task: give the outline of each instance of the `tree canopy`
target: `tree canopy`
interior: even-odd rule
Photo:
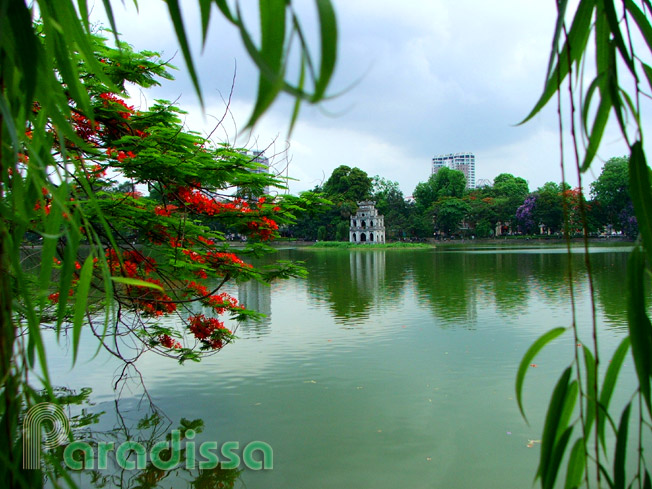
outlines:
[[[364,200],[370,197],[373,184],[371,178],[362,170],[356,167],[351,168],[345,165],[339,165],[332,173],[328,180],[324,183],[323,190],[328,197],[339,201],[345,201],[356,202]]]

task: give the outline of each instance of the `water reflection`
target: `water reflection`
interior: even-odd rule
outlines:
[[[199,469],[202,452],[197,453],[195,437],[201,434],[204,428],[203,419],[190,420],[181,418],[177,427],[153,404],[142,400],[134,404],[134,399],[118,400],[106,411],[99,411],[90,398],[92,390],[84,387],[79,393],[69,389],[61,388],[54,390],[59,403],[67,413],[73,441],[70,445],[59,445],[45,461],[49,480],[54,480],[63,487],[64,472],[76,482],[79,487],[112,487],[124,489],[169,487],[203,489],[232,489],[242,474],[242,468],[226,469],[216,462],[209,467]],[[156,451],[159,460],[169,463],[171,468],[166,470],[153,464],[151,458]],[[117,453],[128,444],[133,448],[124,460]],[[162,444],[166,447],[162,450],[156,450]],[[70,467],[77,463],[80,469]],[[138,460],[142,450],[143,460]],[[179,443],[175,449],[176,439]]]
[[[239,328],[239,335],[243,336],[260,337],[269,334],[272,320],[272,298],[271,287],[267,284],[263,284],[256,281],[253,280],[238,284],[238,301],[248,309],[256,311],[266,316],[256,319],[248,319],[241,322]]]
[[[311,272],[308,278],[308,290],[311,297],[319,302],[323,300],[327,301],[336,321],[351,327],[369,318],[370,311],[379,292],[382,288],[385,276],[385,251],[379,251],[341,252],[337,251],[333,253],[316,252],[310,254],[307,261]]]
[[[275,449],[273,471],[243,470],[236,485],[253,489],[272,487],[443,487],[451,489],[474,487],[522,488],[530,484],[537,465],[537,448],[526,448],[527,440],[539,438],[550,391],[557,380],[558,366],[566,364],[574,342],[568,334],[565,343],[551,344],[528,377],[526,404],[532,426],[525,426],[513,397],[516,366],[531,343],[552,325],[569,325],[568,270],[571,265],[581,314],[586,312],[588,285],[583,256],[540,250],[466,250],[285,250],[280,258],[306,261],[309,278],[276,282],[271,288],[250,282],[231,292],[248,305],[270,314],[263,324],[243,323],[240,340],[198,364],[179,365],[150,355],[138,360],[150,393],[174,423],[162,417],[159,432],[163,438],[184,418],[205,420],[204,432],[195,440],[263,440]],[[613,250],[591,254],[599,321],[605,318],[610,326],[624,325],[624,300],[617,285],[624,277],[627,254]],[[151,439],[136,432],[140,422],[147,433],[156,423],[151,414],[143,412],[139,398],[121,400],[119,410],[132,416],[122,428],[111,401],[99,405],[108,412],[93,429],[98,440]],[[220,473],[206,474],[207,482],[183,470],[167,476],[152,470],[135,479],[126,473],[127,487],[189,487],[219,487]],[[633,366],[624,365],[620,387],[626,396],[636,387]],[[608,351],[620,342],[621,334],[605,335],[600,347]],[[56,357],[49,363],[63,377],[69,366]],[[93,368],[96,396],[103,382],[98,368]],[[87,375],[69,377],[71,384],[89,381]],[[223,487],[230,487],[230,480],[221,480]]]
[[[398,250],[378,251],[365,250],[316,252],[298,252],[310,271],[307,285],[310,296],[315,303],[326,302],[337,323],[352,327],[362,324],[375,312],[380,312],[397,304],[406,293],[413,289],[422,303],[429,308],[440,327],[461,326],[473,330],[480,316],[493,309],[504,318],[516,318],[532,307],[567,306],[569,299],[569,268],[572,272],[574,291],[579,298],[589,290],[584,254],[580,253],[567,254],[565,249],[490,250],[454,249],[402,252]],[[605,249],[595,248],[590,255],[596,292],[596,301],[604,310],[608,323],[621,324],[625,310],[621,295],[614,292],[613,282],[621,280],[627,257],[626,249]]]

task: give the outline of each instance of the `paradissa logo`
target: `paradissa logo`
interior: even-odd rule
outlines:
[[[218,464],[225,469],[236,469],[243,462],[246,467],[253,470],[273,469],[273,451],[270,445],[261,441],[253,441],[244,446],[241,459],[239,454],[240,446],[239,442],[224,442],[220,448],[215,440],[203,442],[197,447],[194,439],[196,432],[190,429],[185,431],[183,449],[181,442],[181,430],[172,430],[169,441],[162,441],[153,445],[149,451],[149,458],[146,448],[140,442],[126,441],[116,447],[114,442],[97,442],[96,451],[90,443],[83,441],[72,441],[64,448],[64,464],[72,470],[93,469],[107,469],[109,456],[114,451],[117,465],[126,470],[145,469],[149,460],[157,469],[170,470],[175,468],[181,463],[181,455],[185,450],[185,469],[192,469],[196,467],[203,470],[216,468]],[[49,449],[67,443],[69,436],[69,422],[61,407],[56,404],[44,402],[29,408],[23,424],[23,469],[35,469],[40,468],[41,449]],[[218,457],[218,447],[220,454],[222,458]],[[42,438],[42,430],[46,434]]]

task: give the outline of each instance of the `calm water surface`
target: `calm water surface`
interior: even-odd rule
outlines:
[[[310,273],[308,279],[281,281],[269,287],[251,282],[231,289],[246,305],[268,314],[265,320],[240,324],[237,342],[198,364],[182,365],[150,354],[138,362],[151,398],[175,428],[181,419],[203,419],[204,429],[195,441],[265,441],[274,448],[274,469],[265,471],[244,470],[234,487],[259,488],[526,488],[531,487],[539,456],[539,445],[528,447],[528,440],[539,439],[548,396],[560,372],[571,362],[575,342],[566,334],[541,353],[526,379],[525,406],[530,426],[520,417],[514,397],[515,370],[523,354],[533,340],[552,327],[570,325],[572,318],[567,273],[572,265],[576,318],[583,340],[590,342],[591,310],[583,255],[567,255],[564,249],[445,248],[433,250],[282,250],[279,258],[304,261]],[[600,247],[591,252],[601,353],[606,357],[616,347],[626,330],[623,287],[628,248]],[[113,386],[117,363],[102,356],[81,362],[72,372],[63,352],[52,352],[52,375],[74,390],[92,386],[90,412],[105,412],[95,428],[109,430],[116,422]],[[135,423],[149,411],[138,390],[127,383],[119,405],[125,424]],[[160,480],[163,487],[188,487],[187,476],[172,472]],[[634,385],[623,377],[621,399],[630,393]],[[632,365],[628,358],[622,375],[632,377]],[[122,487],[137,487],[137,482],[126,478]],[[86,359],[94,352],[89,340]]]

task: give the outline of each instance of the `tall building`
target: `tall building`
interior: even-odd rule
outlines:
[[[253,151],[253,157],[254,155],[253,161],[263,166],[253,170],[253,173],[268,173],[270,168],[269,159],[265,156],[263,151]],[[265,186],[263,190],[263,194],[270,194],[270,186]]]
[[[473,153],[467,153],[460,153],[440,155],[433,157],[432,174],[436,174],[440,168],[445,167],[463,172],[466,178],[466,189],[473,189],[476,187],[475,178],[475,157]]]
[[[269,173],[270,167],[269,159],[264,154],[262,151],[253,151],[253,153],[244,153],[243,155],[251,159],[249,160],[259,165],[255,168],[248,170],[253,174]],[[267,185],[255,191],[247,187],[243,188],[239,187],[236,190],[236,196],[249,200],[257,200],[261,195],[270,195],[270,187]]]

